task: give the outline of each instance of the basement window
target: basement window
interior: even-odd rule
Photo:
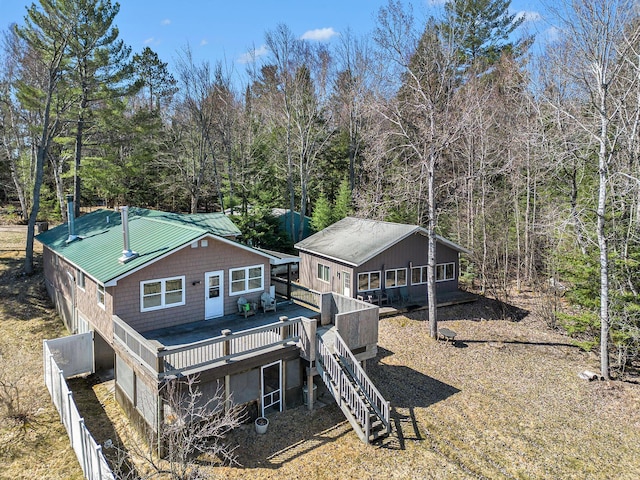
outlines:
[[[140,283],[141,293],[141,312],[150,311],[178,306],[185,304],[185,276],[175,277],[146,281]]]

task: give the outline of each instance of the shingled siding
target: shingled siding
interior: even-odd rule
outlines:
[[[268,259],[260,255],[209,237],[208,246],[204,247],[200,241],[196,249],[188,245],[168,256],[120,280],[114,290],[115,305],[114,313],[138,331],[143,332],[148,330],[197,321],[204,320],[205,282],[205,272],[224,271],[224,314],[230,314],[237,311],[237,300],[241,295],[229,296],[229,269],[258,265],[264,265],[264,290],[242,295],[250,301],[259,301],[261,293],[269,288],[270,269]],[[180,276],[185,276],[186,301],[185,305],[147,312],[140,312],[140,282]]]
[[[43,254],[44,269],[48,293],[54,302],[68,329],[73,333],[76,327],[73,322],[73,305],[75,292],[75,306],[81,316],[89,321],[92,328],[96,330],[106,339],[112,339],[111,307],[112,307],[110,292],[108,287],[105,292],[105,305],[104,310],[97,302],[97,283],[89,277],[85,275],[85,285],[84,290],[76,285],[78,273],[77,268],[45,246]]]

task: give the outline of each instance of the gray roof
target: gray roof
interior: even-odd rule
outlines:
[[[395,223],[352,217],[347,217],[294,245],[298,250],[323,256],[330,259],[355,266],[361,265],[412,234],[427,235],[427,230],[420,226]],[[462,253],[470,253],[470,251],[438,235],[436,237],[438,242]]]

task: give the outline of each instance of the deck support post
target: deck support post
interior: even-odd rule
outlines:
[[[309,411],[313,411],[313,387],[314,385],[313,380],[314,376],[310,367],[308,370],[307,368],[307,407]]]

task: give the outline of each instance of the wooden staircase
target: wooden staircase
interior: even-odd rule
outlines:
[[[335,341],[333,346],[326,342],[321,335],[316,335],[317,349],[317,358],[316,367],[325,384],[359,437],[366,444],[388,436],[391,432],[390,413],[390,404],[382,396],[376,388],[350,350],[337,332],[332,332],[335,336]]]

